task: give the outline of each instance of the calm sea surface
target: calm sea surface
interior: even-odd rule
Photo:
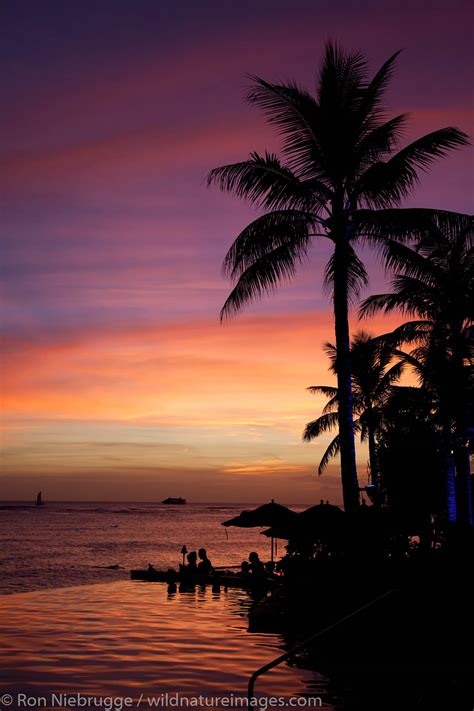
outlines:
[[[265,560],[269,557],[269,541],[254,529],[225,529],[220,523],[245,508],[241,505],[187,505],[179,508],[148,504],[82,504],[54,503],[41,508],[18,504],[3,504],[0,509],[0,584],[4,595],[0,597],[0,696],[11,694],[14,702],[8,708],[19,708],[17,693],[24,693],[33,700],[46,699],[41,708],[71,708],[66,702],[59,707],[52,694],[89,695],[103,699],[107,697],[142,699],[139,708],[150,708],[150,699],[166,699],[164,695],[245,696],[248,678],[252,671],[280,654],[285,642],[278,634],[249,634],[247,615],[250,602],[245,592],[233,590],[219,594],[197,588],[194,592],[168,594],[166,585],[128,581],[129,568],[147,565],[167,566],[179,564],[181,547],[185,544],[189,550],[206,547],[214,564],[238,564],[252,550],[257,550]],[[257,693],[267,696],[294,696],[305,694],[310,687],[325,700],[325,683],[313,673],[283,665],[257,682]],[[117,570],[109,569],[110,564],[122,566]]]
[[[254,508],[243,504],[190,504],[178,506],[144,503],[51,503],[41,507],[19,503],[0,503],[0,593],[20,592],[128,579],[130,568],[146,567],[149,562],[159,567],[176,567],[182,560],[180,551],[184,544],[189,551],[205,547],[214,565],[239,564],[254,549],[266,561],[270,556],[270,540],[260,534],[261,529],[225,528],[222,522],[236,515],[244,508]],[[121,566],[118,570],[107,568],[115,565]],[[291,507],[300,511],[303,507]]]

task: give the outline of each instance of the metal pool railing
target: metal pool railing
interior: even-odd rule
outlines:
[[[255,683],[258,678],[288,659],[294,654],[304,648],[314,640],[324,635],[383,599],[387,598],[396,591],[391,589],[380,595],[354,610],[344,616],[311,636],[288,651],[256,670],[251,676],[248,683],[248,697],[249,707],[251,704],[251,700],[255,697],[254,691]]]

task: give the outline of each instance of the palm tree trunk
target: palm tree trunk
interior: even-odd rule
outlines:
[[[348,300],[347,271],[348,257],[345,240],[335,239],[334,268],[334,302],[335,330],[337,354],[337,378],[341,473],[344,505],[345,511],[353,511],[359,509],[359,487],[357,475],[353,418],[353,406],[350,355],[350,340],[348,314]]]
[[[369,424],[368,429],[369,460],[370,465],[371,483],[378,486],[378,467],[376,445],[374,428],[372,424]]]

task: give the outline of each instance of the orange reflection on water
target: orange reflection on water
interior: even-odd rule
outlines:
[[[247,629],[248,599],[244,593],[235,590],[219,594],[197,588],[193,592],[168,594],[165,585],[127,582],[120,582],[4,596],[0,598],[0,614],[4,622],[4,643],[0,651],[0,661],[3,671],[0,691],[15,694],[21,691],[35,697],[51,697],[52,692],[139,697],[141,693],[157,696],[164,693],[202,696],[246,695],[248,678],[253,671],[278,655],[282,647],[282,638],[275,634],[248,634]],[[286,697],[303,693],[306,681],[313,679],[312,673],[281,666],[259,681],[259,693]]]

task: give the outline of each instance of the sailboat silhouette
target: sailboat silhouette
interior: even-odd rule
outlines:
[[[40,491],[39,490],[36,501],[36,505],[39,506],[44,505],[44,503],[42,500],[42,492]]]

